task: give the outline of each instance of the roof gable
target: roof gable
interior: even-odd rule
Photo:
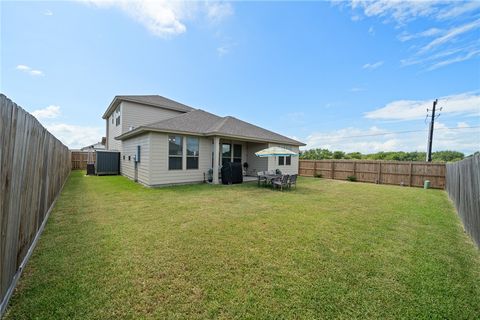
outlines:
[[[102,117],[103,119],[107,119],[110,115],[117,107],[122,101],[127,101],[146,105],[154,107],[162,108],[182,112],[188,112],[196,109],[193,108],[162,96],[156,95],[119,95],[114,97],[114,98],[105,112]]]

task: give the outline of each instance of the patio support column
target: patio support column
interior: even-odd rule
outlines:
[[[218,137],[214,137],[214,146],[213,159],[213,184],[218,184],[219,182],[219,164],[220,156],[219,158],[220,146],[220,138]]]

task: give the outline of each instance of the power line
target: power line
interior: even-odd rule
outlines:
[[[426,130],[424,129],[422,130],[416,130],[400,131],[384,133],[371,134],[361,135],[348,136],[336,138],[334,137],[329,137],[329,139],[335,140],[346,139],[364,137],[381,136],[386,135],[399,134],[412,133],[421,132],[425,132]],[[458,130],[471,129],[480,128],[480,126],[472,126],[468,127],[452,127],[436,128],[436,130]]]

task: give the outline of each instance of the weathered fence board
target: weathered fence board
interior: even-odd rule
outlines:
[[[72,170],[86,170],[87,166],[87,164],[91,163],[95,164],[96,162],[96,153],[94,152],[82,151],[72,151],[71,153],[72,165]]]
[[[0,304],[0,316],[4,312],[15,283],[19,276],[44,222],[47,214],[67,178],[71,168],[70,151],[63,144],[52,135],[32,116],[3,95],[0,95]]]
[[[465,229],[470,235],[480,248],[480,153],[473,154],[473,156],[458,162],[447,164],[446,171],[446,189],[451,199],[454,203]]]
[[[388,161],[343,160],[299,160],[299,174],[305,176],[315,176],[320,175],[325,178],[341,180],[345,180],[350,176],[355,176],[357,181],[384,184],[400,185],[422,187],[425,180],[431,180],[431,188],[438,188],[443,189],[445,186],[445,163],[416,162]]]

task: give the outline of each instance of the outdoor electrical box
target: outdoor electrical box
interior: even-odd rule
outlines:
[[[140,160],[141,146],[139,145],[137,145],[136,152],[134,158],[135,162],[138,162],[136,163],[140,162]]]

